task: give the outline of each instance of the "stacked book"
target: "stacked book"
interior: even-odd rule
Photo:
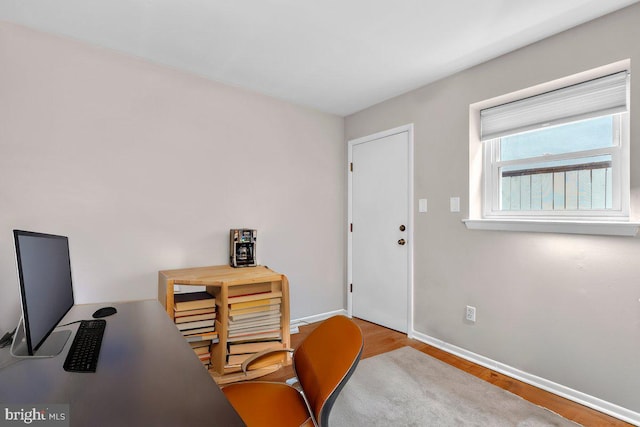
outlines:
[[[218,334],[215,328],[216,309],[215,298],[207,292],[191,292],[193,293],[174,294],[174,319],[176,326],[191,346],[198,357],[207,368],[210,366],[211,354],[211,344],[219,342]]]
[[[229,369],[239,368],[242,362],[256,352],[274,348],[282,348],[281,315],[281,309],[282,295],[281,291],[269,291],[228,297],[228,333],[227,342],[229,342],[227,363],[225,367]]]
[[[227,368],[239,368],[244,361],[254,354],[263,351],[281,349],[283,348],[281,341],[264,341],[260,342],[230,343],[229,346]],[[283,358],[281,354],[274,357],[266,357],[252,365],[253,370],[254,369],[272,364],[281,362]]]

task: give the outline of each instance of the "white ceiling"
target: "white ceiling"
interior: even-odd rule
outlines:
[[[224,83],[249,89],[334,114],[347,115],[387,99],[636,2],[640,0],[321,0],[0,0],[0,19],[48,32],[63,35],[181,69]]]

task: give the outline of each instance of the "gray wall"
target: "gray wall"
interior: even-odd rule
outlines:
[[[415,123],[415,199],[428,198],[429,212],[424,214],[415,213],[415,330],[524,371],[635,411],[640,411],[639,379],[640,375],[640,238],[466,230],[461,220],[468,215],[468,160],[469,104],[631,57],[632,66],[640,62],[640,3],[628,8],[560,34],[347,117],[344,128],[348,140],[409,123]],[[640,218],[640,121],[636,110],[640,105],[640,74],[632,72],[631,155],[632,217]],[[477,323],[470,324],[463,322],[465,305],[477,307]],[[450,196],[461,196],[461,213],[448,212]]]
[[[291,289],[291,316],[295,318],[344,309],[346,196],[344,119],[227,86],[112,52],[0,22],[0,232],[0,331],[12,330],[19,318],[19,296],[11,230],[15,228],[69,235],[76,299],[78,303],[156,298],[157,270],[228,263],[228,236],[230,227],[256,227],[259,234],[259,262],[288,275]]]

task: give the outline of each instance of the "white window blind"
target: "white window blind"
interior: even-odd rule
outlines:
[[[507,135],[519,133],[548,126],[557,125],[574,121],[606,115],[614,114],[628,111],[628,88],[629,74],[626,70],[617,73],[551,91],[505,104],[481,110],[480,114],[481,128],[481,140],[485,141]]]

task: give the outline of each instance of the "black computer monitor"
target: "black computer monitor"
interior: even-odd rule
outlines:
[[[14,230],[14,235],[19,281],[21,296],[24,331],[27,355],[33,356],[42,345],[65,315],[74,304],[73,290],[68,241],[67,237],[27,231]],[[69,335],[64,338],[63,347]]]

